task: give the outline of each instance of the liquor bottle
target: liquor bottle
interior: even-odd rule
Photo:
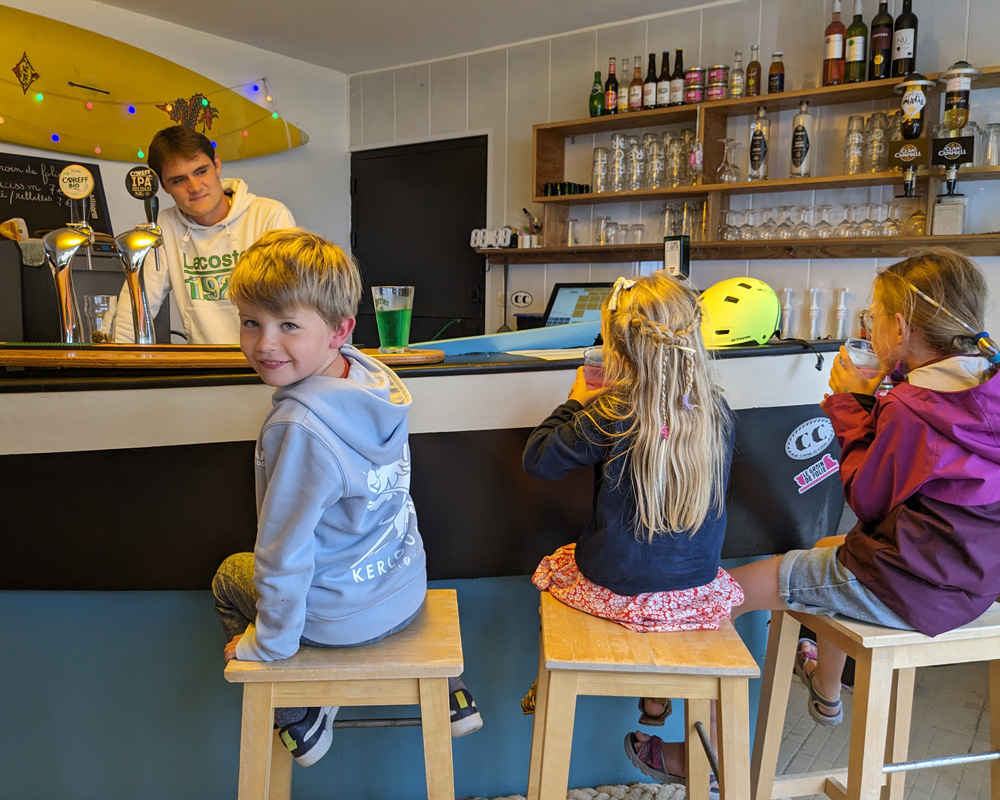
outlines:
[[[604,106],[605,100],[600,70],[594,72],[594,81],[592,87],[589,104],[589,113],[591,117],[601,116],[604,112]]]
[[[790,178],[809,177],[811,173],[812,153],[815,130],[815,119],[808,111],[809,104],[807,100],[800,102],[799,113],[793,118],[793,129],[791,149],[791,161]]]
[[[780,50],[773,53],[768,75],[768,94],[784,92],[784,87],[785,71],[783,63],[783,54]]]
[[[822,72],[822,86],[838,85],[843,83],[845,66],[844,51],[845,27],[841,20],[842,0],[833,0],[833,12],[832,19],[825,29],[824,57]]]
[[[622,63],[622,73],[623,77],[619,88],[617,100],[617,109],[619,114],[626,113],[629,109],[629,93],[628,76],[630,64],[629,57],[624,57]]]
[[[608,77],[604,87],[605,92],[604,107],[604,114],[617,114],[618,94],[619,85],[616,76],[616,61],[614,57],[609,58]]]
[[[648,60],[648,68],[646,77],[643,85],[642,106],[643,110],[656,108],[657,77],[655,67],[655,53],[650,53]]]
[[[912,11],[912,0],[903,0],[902,12],[896,19],[894,24],[892,73],[892,77],[902,77],[916,70],[916,55],[918,24],[917,16]]]
[[[890,77],[893,33],[893,18],[888,12],[888,2],[880,2],[878,12],[871,21],[868,80],[876,80]]]
[[[746,90],[746,78],[742,63],[742,51],[735,51],[733,67],[730,71],[729,80],[729,98],[741,98],[745,96]]]
[[[770,122],[765,116],[766,108],[760,105],[757,109],[757,117],[751,120],[750,128],[748,181],[766,180],[768,176],[767,158],[770,129]]]
[[[844,83],[864,82],[867,68],[866,52],[868,35],[868,29],[863,20],[862,0],[855,0],[853,21],[846,31],[845,66]]]
[[[669,51],[663,51],[661,67],[661,72],[656,87],[656,107],[663,108],[670,105],[670,93],[671,77],[669,67]]]
[[[762,69],[758,56],[759,50],[759,46],[755,44],[751,46],[751,58],[746,69],[746,96],[757,96],[761,93]]]
[[[675,106],[683,104],[684,100],[685,79],[684,77],[683,54],[683,49],[676,49],[675,60],[675,66],[671,77],[670,90],[670,105]]]
[[[629,86],[628,109],[629,112],[640,111],[643,109],[643,101],[644,83],[641,72],[640,56],[637,55],[634,61],[633,76]]]

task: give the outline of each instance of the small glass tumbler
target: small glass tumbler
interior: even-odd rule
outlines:
[[[584,350],[584,360],[583,373],[587,388],[592,390],[600,388],[604,385],[603,348],[598,346],[589,347]]]
[[[112,303],[117,299],[114,295],[85,295],[84,300],[84,308],[87,321],[89,325],[88,337],[91,342],[96,344],[105,343],[111,343],[110,329],[113,315],[111,311]]]
[[[868,118],[865,148],[865,171],[872,173],[882,172],[888,170],[888,133],[889,123],[885,112],[875,112]]]
[[[607,148],[603,147],[595,147],[593,151],[592,182],[592,191],[595,193],[602,193],[608,191],[609,165],[609,152]]]
[[[864,118],[860,115],[853,115],[849,117],[848,126],[844,142],[844,174],[850,175],[859,174],[864,170],[865,141]]]

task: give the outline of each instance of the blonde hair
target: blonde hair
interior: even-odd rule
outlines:
[[[873,293],[883,312],[891,315],[899,313],[913,326],[921,331],[928,346],[942,354],[976,354],[978,350],[974,335],[966,326],[974,328],[975,332],[983,331],[985,314],[988,304],[988,286],[984,276],[975,263],[956,251],[946,248],[933,248],[918,252],[880,271],[873,282]]]
[[[325,238],[300,228],[269,230],[240,256],[230,279],[229,296],[235,304],[252,303],[261,305],[275,314],[295,308],[314,310],[329,324],[336,326],[345,319],[356,315],[361,296],[361,277],[355,260]]]
[[[602,326],[605,383],[614,387],[591,404],[584,412],[603,433],[622,442],[605,469],[616,459],[629,455],[629,475],[636,503],[636,538],[641,530],[649,542],[657,534],[697,530],[712,511],[717,516],[723,511],[726,455],[725,444],[731,420],[719,390],[713,383],[709,370],[709,358],[700,335],[701,306],[695,293],[662,272],[636,279],[632,287],[615,292],[603,303]],[[608,308],[611,296],[618,300],[615,310]]]

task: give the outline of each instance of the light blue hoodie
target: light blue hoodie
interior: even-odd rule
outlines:
[[[298,650],[301,636],[322,644],[348,645],[370,640],[399,625],[419,609],[426,591],[426,561],[411,495],[407,414],[412,401],[409,392],[396,375],[380,363],[348,345],[341,349],[350,366],[346,380],[317,376],[275,390],[272,409],[262,426],[255,452],[258,517],[254,581],[258,593],[256,625],[250,626],[236,647],[238,659],[268,661],[289,657]]]

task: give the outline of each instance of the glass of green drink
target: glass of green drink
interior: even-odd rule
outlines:
[[[372,290],[376,319],[380,341],[379,353],[404,353],[409,351],[408,342],[411,319],[414,286],[373,286]]]

